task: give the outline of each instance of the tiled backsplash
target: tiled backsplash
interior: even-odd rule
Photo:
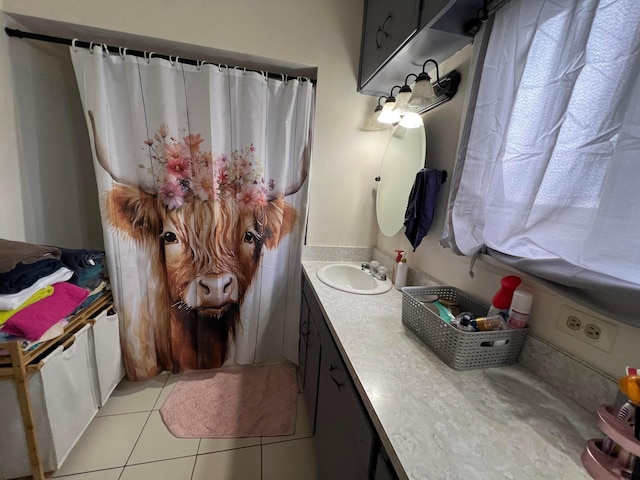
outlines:
[[[525,340],[518,362],[537,376],[553,386],[587,410],[595,414],[597,407],[604,403],[613,403],[616,397],[617,389],[617,382],[608,376],[597,371],[580,361],[533,335],[529,334]],[[359,247],[319,247],[305,246],[303,252],[302,259],[312,261],[329,261],[362,262],[373,259],[388,267],[389,273],[393,271],[394,259],[373,248]],[[435,286],[439,284],[426,275],[413,269],[409,268],[407,279],[407,285],[416,285]]]

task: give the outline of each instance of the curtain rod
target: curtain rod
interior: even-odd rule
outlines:
[[[94,46],[100,45],[107,49],[110,53],[120,54],[123,47],[116,47],[99,43],[89,42],[65,38],[27,32],[22,31],[17,29],[5,28],[5,33],[10,37],[23,38],[70,46],[74,45],[81,48],[90,48],[92,44]],[[153,52],[153,57],[160,58],[173,62],[177,61],[181,63],[198,66],[204,63],[210,63],[196,60],[190,59]],[[309,81],[315,86],[316,80],[301,76],[294,76],[286,74],[279,74],[268,72],[261,70],[251,69],[237,66],[248,71],[265,74],[269,78],[277,79],[288,78],[298,78]],[[131,49],[126,49],[126,54],[138,57],[145,58],[150,52]]]

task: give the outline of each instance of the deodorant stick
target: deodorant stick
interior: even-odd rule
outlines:
[[[527,291],[521,290],[515,290],[510,307],[507,322],[507,326],[514,329],[525,328],[527,323],[532,303],[533,295]]]

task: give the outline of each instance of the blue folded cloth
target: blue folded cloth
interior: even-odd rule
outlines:
[[[12,294],[17,293],[32,286],[38,280],[49,275],[63,267],[61,261],[56,258],[46,258],[32,263],[18,263],[11,271],[0,273],[0,294]]]
[[[77,270],[82,268],[86,268],[94,266],[99,263],[101,263],[105,255],[104,251],[81,249],[70,249],[61,247],[57,247],[61,252],[61,260],[66,267],[72,270]]]
[[[415,251],[421,242],[423,237],[427,235],[432,223],[438,195],[440,188],[446,177],[446,172],[440,170],[424,168],[418,172],[411,190],[405,215],[404,225],[406,226],[405,234]]]

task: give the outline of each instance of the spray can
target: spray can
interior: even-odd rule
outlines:
[[[527,323],[532,303],[533,295],[529,292],[522,290],[516,290],[513,295],[508,317],[507,322],[507,326],[514,329],[525,328]]]

